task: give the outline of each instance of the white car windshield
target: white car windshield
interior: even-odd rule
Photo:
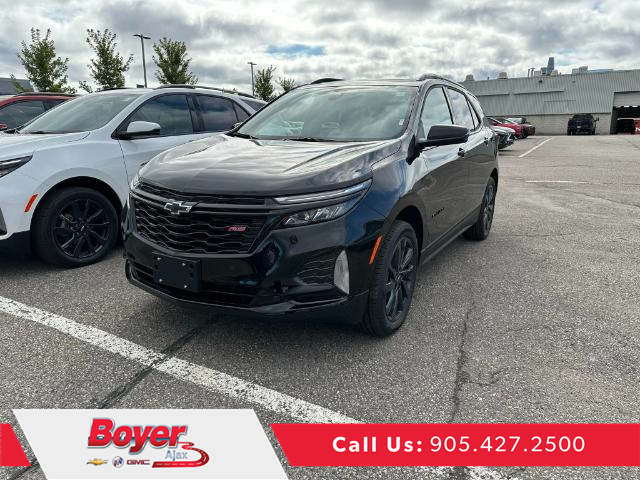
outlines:
[[[311,141],[370,141],[397,138],[406,130],[411,109],[418,89],[416,87],[388,85],[383,86],[315,87],[292,91],[281,99],[265,107],[246,122],[234,135],[252,138]]]
[[[32,134],[41,133],[70,133],[94,130],[103,127],[136,98],[140,95],[140,93],[122,92],[123,93],[93,94],[76,98],[68,101],[44,113],[20,129],[20,133]]]

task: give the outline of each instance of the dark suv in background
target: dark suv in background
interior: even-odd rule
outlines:
[[[596,124],[599,120],[599,118],[595,117],[591,114],[574,114],[568,121],[567,131],[567,135],[574,135],[582,133],[593,135],[596,133]]]
[[[488,236],[492,223],[498,179],[496,136],[484,122],[478,100],[460,85],[430,74],[417,81],[326,81],[292,89],[227,134],[189,143],[158,155],[134,178],[123,226],[127,277],[136,286],[170,301],[231,312],[276,317],[299,315],[353,320],[374,335],[386,336],[402,326],[410,307],[418,267],[462,233],[470,239],[483,240]]]
[[[0,130],[12,129],[24,124],[48,110],[74,97],[75,95],[59,93],[32,93],[23,93],[0,99]]]

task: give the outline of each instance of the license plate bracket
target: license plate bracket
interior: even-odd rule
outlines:
[[[178,289],[191,292],[199,292],[201,287],[201,264],[199,260],[190,260],[168,256],[154,251],[153,256],[153,281],[159,285]]]

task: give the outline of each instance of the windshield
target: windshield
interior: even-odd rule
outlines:
[[[140,95],[135,93],[121,93],[97,94],[80,97],[70,100],[46,112],[20,129],[20,133],[69,133],[93,130],[103,127],[121,111],[126,106]]]
[[[293,91],[274,103],[267,106],[247,121],[238,131],[236,135],[262,139],[282,139],[316,141],[369,141],[390,139],[399,137],[406,129],[414,98],[418,90],[416,87],[396,86],[350,86],[301,89]]]

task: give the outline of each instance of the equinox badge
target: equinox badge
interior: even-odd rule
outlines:
[[[173,215],[179,215],[183,213],[189,213],[196,204],[195,202],[187,202],[171,200],[165,204],[163,208],[168,211]]]

